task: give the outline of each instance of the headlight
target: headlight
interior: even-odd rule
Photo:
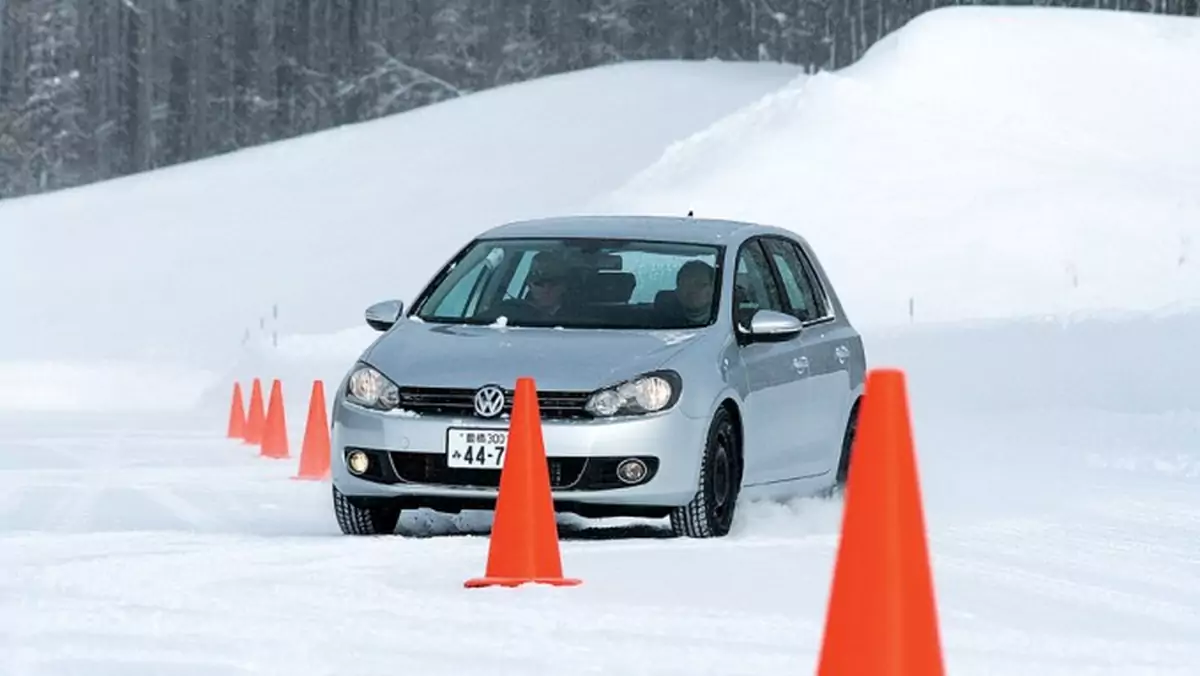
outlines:
[[[369,366],[361,365],[354,370],[348,380],[345,393],[348,400],[362,406],[383,410],[389,410],[398,406],[400,400],[398,387],[375,369]]]
[[[673,406],[678,400],[682,383],[678,375],[671,371],[660,371],[641,376],[613,387],[596,392],[589,399],[585,407],[587,411],[598,417],[610,417],[618,415],[632,415],[658,412]]]

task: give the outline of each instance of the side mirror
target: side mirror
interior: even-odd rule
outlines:
[[[756,340],[764,340],[768,341],[779,340],[787,340],[801,333],[803,329],[802,321],[792,315],[770,310],[759,310],[752,316],[749,331],[750,335]]]
[[[402,301],[396,300],[389,300],[373,304],[365,312],[366,323],[372,328],[378,331],[383,332],[391,328],[403,316],[404,305]]]

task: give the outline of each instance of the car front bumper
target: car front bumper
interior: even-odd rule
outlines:
[[[676,409],[663,414],[611,420],[559,420],[542,418],[542,432],[551,481],[551,490],[557,509],[587,516],[632,515],[660,516],[669,508],[689,503],[697,491],[701,460],[709,421],[687,416]],[[383,498],[397,501],[409,508],[426,507],[447,511],[493,508],[500,476],[498,469],[460,469],[447,467],[446,439],[451,428],[483,430],[507,429],[507,421],[443,416],[415,416],[364,409],[339,398],[334,403],[331,438],[331,471],[333,483],[342,494],[359,501]],[[635,456],[646,462],[650,470],[644,482],[630,486],[618,481],[615,470],[619,461]],[[364,451],[372,461],[363,476],[352,475],[347,465],[347,455],[354,450]]]

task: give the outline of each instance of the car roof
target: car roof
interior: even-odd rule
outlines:
[[[515,221],[490,228],[479,235],[479,239],[557,237],[585,237],[652,240],[721,245],[735,244],[753,235],[778,234],[801,239],[797,233],[777,227],[742,221],[678,216],[618,214],[614,215],[574,215],[539,218]]]

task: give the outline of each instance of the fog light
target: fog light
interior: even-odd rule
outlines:
[[[639,459],[631,458],[622,461],[617,468],[617,476],[619,480],[628,485],[636,484],[644,480],[647,474],[647,465]]]
[[[356,450],[351,452],[348,456],[348,466],[351,472],[356,475],[361,475],[366,472],[369,466],[370,462],[368,455],[361,451]]]

